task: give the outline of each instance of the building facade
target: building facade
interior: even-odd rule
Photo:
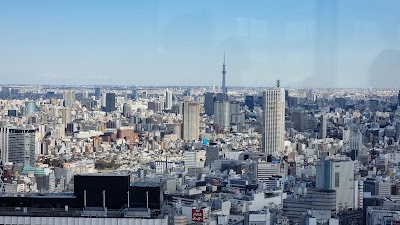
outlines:
[[[11,162],[17,164],[29,165],[33,166],[35,162],[35,158],[36,146],[35,142],[36,134],[36,130],[27,128],[14,128],[2,127],[0,130],[0,141],[1,161],[6,162]]]
[[[355,165],[353,161],[345,161],[327,160],[317,161],[316,176],[316,188],[330,189],[335,190],[337,194],[336,197],[336,207],[338,212],[344,210],[349,209],[353,209],[355,206],[355,198],[357,197],[358,187],[355,187],[354,177]]]
[[[283,151],[284,145],[285,119],[285,92],[283,88],[273,88],[275,89],[270,89],[263,92],[263,120],[262,143],[262,151],[268,154],[272,154],[276,152],[280,152]]]
[[[187,141],[196,140],[198,140],[200,131],[200,124],[199,126],[200,120],[200,109],[198,104],[194,102],[189,101],[185,101],[183,104],[183,139]]]

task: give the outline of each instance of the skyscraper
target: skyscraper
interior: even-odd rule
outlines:
[[[263,120],[262,143],[262,151],[268,154],[274,154],[272,153],[283,151],[285,126],[285,94],[284,89],[279,87],[279,84],[277,88],[269,89],[263,92]]]
[[[110,112],[108,113],[115,111],[116,109],[116,104],[115,93],[106,93],[106,101],[105,112]]]
[[[400,105],[400,91],[399,91],[397,100],[398,104],[399,107]]]
[[[196,140],[198,140],[199,136],[199,131],[200,127],[199,126],[200,118],[199,113],[200,115],[200,108],[198,104],[194,102],[189,101],[185,101],[183,104],[183,139],[187,141]]]
[[[141,91],[137,89],[133,89],[132,91],[132,95],[131,96],[132,100],[137,101],[139,99]]]
[[[95,95],[96,99],[99,99],[101,95],[101,89],[102,88],[99,87],[95,88]]]
[[[130,115],[132,108],[131,110],[131,105],[126,103],[123,105],[123,113],[124,117],[128,118]]]
[[[29,165],[33,166],[35,162],[35,158],[36,146],[35,142],[36,134],[36,130],[28,128],[18,128],[0,127],[0,157],[1,157],[0,161],[7,162],[20,163],[24,165]]]
[[[294,109],[291,114],[290,119],[291,123],[292,121],[294,126],[293,128],[298,131],[302,132],[308,129],[308,112],[303,109]]]
[[[63,123],[64,127],[67,127],[67,124],[71,122],[72,122],[71,117],[71,112],[69,108],[64,108],[60,111],[62,111],[62,125]]]
[[[84,90],[82,93],[82,98],[89,98],[89,91],[88,90]]]
[[[215,97],[215,93],[207,92],[204,96],[204,106],[205,114],[208,114],[206,115],[210,116],[214,115],[214,105]]]
[[[362,134],[357,130],[352,130],[350,133],[349,143],[350,145],[350,155],[353,161],[354,160],[355,160],[360,153],[362,154],[363,147]]]
[[[64,91],[63,97],[64,103],[64,107],[70,108],[71,107],[72,107],[75,101],[75,93],[71,91],[66,91],[65,93]]]
[[[222,92],[223,94],[227,94],[226,79],[226,72],[225,57],[225,52],[224,54],[223,66],[222,75],[223,75],[222,82]]]
[[[36,112],[37,108],[36,102],[32,101],[29,101],[25,102],[25,114],[26,116],[30,116],[34,114]],[[22,109],[21,110],[22,112]]]
[[[327,137],[327,116],[326,114],[322,114],[320,117],[320,128],[319,126],[320,132],[320,138],[322,139]]]
[[[169,109],[168,110],[172,108],[172,92],[167,90],[165,94],[165,109]]]
[[[226,101],[218,101],[214,102],[214,125],[217,132],[221,132],[226,131],[230,129],[230,116],[231,118],[230,109],[230,102]]]
[[[353,161],[343,161],[327,160],[322,161],[318,161],[316,168],[316,187],[319,188],[332,189],[336,191],[336,208],[338,212],[344,209],[350,209],[354,208],[355,189],[355,185],[354,176],[355,165]]]
[[[250,110],[254,110],[254,102],[255,104],[254,96],[246,96],[245,99],[245,104],[248,108]]]

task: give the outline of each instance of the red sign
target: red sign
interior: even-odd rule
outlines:
[[[204,214],[202,209],[192,209],[192,221],[195,222],[201,223],[204,222]]]

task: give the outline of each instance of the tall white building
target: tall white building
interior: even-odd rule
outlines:
[[[199,126],[200,120],[200,108],[198,104],[194,102],[189,101],[185,101],[183,104],[183,139],[187,141],[196,140],[198,140],[200,131],[200,124]]]
[[[105,108],[106,106],[106,94],[108,93],[102,93],[101,95],[100,104],[101,108]]]
[[[270,89],[263,92],[263,120],[262,143],[262,151],[268,154],[274,154],[272,153],[283,151],[284,145],[285,119],[285,92],[283,88],[276,88]]]
[[[84,90],[82,93],[82,98],[89,98],[89,91],[88,90]]]
[[[361,132],[357,131],[359,130],[355,130],[350,132],[350,137],[349,141],[350,147],[350,151],[354,151],[358,154],[362,154],[363,147],[362,136]]]
[[[353,161],[322,160],[317,162],[316,171],[316,187],[319,188],[332,189],[336,191],[336,210],[339,211],[347,209],[351,209],[355,208],[355,200],[358,196],[358,187],[359,186],[355,187],[354,177],[355,165]]]
[[[171,109],[172,107],[172,92],[167,90],[165,94],[165,109]]]
[[[15,164],[20,163],[24,165],[29,165],[33,166],[35,162],[35,154],[37,145],[35,144],[36,134],[36,130],[28,128],[20,128],[0,127],[0,151],[1,161],[6,162],[11,162]]]

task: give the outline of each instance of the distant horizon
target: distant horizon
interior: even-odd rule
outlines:
[[[86,87],[91,88],[104,87],[127,88],[124,90],[132,90],[136,88],[139,89],[143,88],[147,89],[156,88],[212,88],[212,85],[206,86],[184,85],[144,85],[136,86],[120,85],[84,84],[77,85],[59,84],[4,84],[0,83],[0,87],[34,87],[38,86],[49,87],[64,87],[68,88],[69,87],[73,88],[78,87]],[[309,89],[324,90],[322,89],[330,90],[334,89],[341,90],[341,89],[346,90],[353,90],[351,89],[360,90],[387,90],[400,91],[400,87],[398,88],[384,88],[362,87],[340,87],[336,88],[328,87],[327,88],[321,87],[301,87],[285,86],[281,86],[281,88],[288,89]],[[229,92],[229,88],[237,89],[241,88],[256,89],[274,88],[277,86],[227,86]],[[215,92],[222,86],[213,86],[216,88]]]

